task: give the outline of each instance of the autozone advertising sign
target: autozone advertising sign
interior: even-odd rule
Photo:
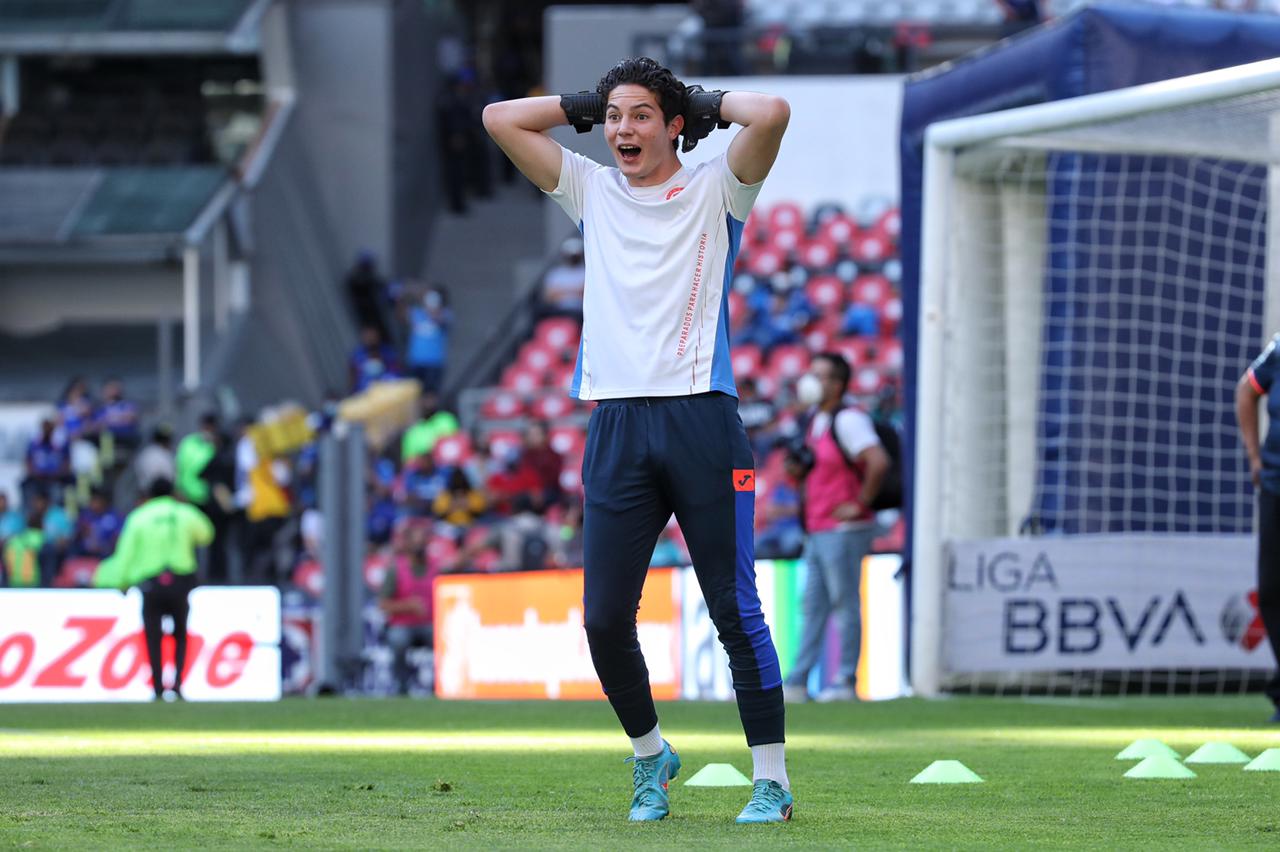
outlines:
[[[111,702],[144,701],[152,698],[151,675],[142,630],[140,593],[133,589],[126,596],[114,591],[80,590],[0,590],[0,702]],[[192,592],[183,693],[188,700],[276,700],[281,696],[280,633],[280,595],[275,588],[201,587]],[[172,673],[174,654],[172,639],[165,638],[163,653],[167,673]]]
[[[1255,571],[1256,541],[1250,536],[1103,535],[1032,539],[1001,539],[955,542],[949,546],[943,633],[946,671],[969,672],[1078,668],[1269,668],[1271,659],[1258,608]]]

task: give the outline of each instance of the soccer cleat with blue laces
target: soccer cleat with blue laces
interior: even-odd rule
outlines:
[[[754,782],[751,799],[736,819],[739,824],[782,822],[788,821],[792,818],[793,806],[793,795],[774,780],[760,779]]]
[[[632,757],[625,759],[633,764],[633,775],[634,791],[629,818],[632,821],[654,821],[663,819],[669,812],[668,783],[677,776],[681,765],[680,757],[664,739],[663,750],[654,756],[644,758]]]

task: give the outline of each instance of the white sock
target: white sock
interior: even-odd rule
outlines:
[[[786,790],[791,790],[785,766],[785,743],[772,743],[751,747],[753,762],[753,781],[763,779],[774,780]]]
[[[630,738],[633,748],[636,757],[643,758],[655,756],[663,750],[663,741],[657,724],[652,730],[638,738]]]

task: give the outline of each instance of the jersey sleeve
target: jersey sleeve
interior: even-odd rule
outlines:
[[[187,516],[186,521],[191,540],[195,546],[207,546],[213,541],[215,533],[214,526],[208,517],[199,509],[193,506],[185,505],[184,508]]]
[[[1250,383],[1259,394],[1267,394],[1280,370],[1280,333],[1271,339],[1268,345],[1249,367],[1247,373]]]
[[[836,438],[841,448],[851,457],[856,457],[868,448],[880,444],[869,415],[855,409],[844,409],[838,413],[834,425]]]
[[[728,211],[738,221],[745,222],[759,194],[763,184],[763,180],[754,184],[749,185],[741,183],[728,166],[726,154],[717,158],[716,165],[721,177],[721,182]]]
[[[580,225],[583,217],[586,189],[591,175],[603,167],[586,157],[562,147],[562,160],[559,181],[555,189],[546,194],[564,210],[576,226]]]

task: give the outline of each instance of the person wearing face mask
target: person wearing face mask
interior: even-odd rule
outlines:
[[[635,624],[641,589],[659,536],[673,513],[681,526],[707,606],[730,661],[739,714],[753,759],[752,798],[736,819],[740,823],[784,822],[791,818],[793,800],[785,766],[783,681],[770,631],[762,613],[754,575],[755,470],[730,363],[725,284],[733,267],[746,219],[777,156],[791,112],[785,99],[764,93],[705,91],[700,85],[687,86],[654,60],[642,57],[623,60],[603,75],[592,92],[504,101],[486,106],[483,125],[515,165],[565,211],[582,236],[585,265],[582,339],[570,394],[584,401],[599,401],[589,420],[584,457],[584,623],[588,645],[601,685],[634,750],[631,821],[661,820],[669,813],[668,783],[678,774],[681,759],[662,736]],[[546,132],[569,123],[582,133],[600,124],[613,161],[609,167],[564,148]],[[679,158],[716,128],[740,125],[725,153],[686,169]]]
[[[851,372],[847,361],[838,352],[815,355],[808,372],[797,381],[797,400],[810,407],[802,422],[797,444],[789,451],[789,460],[804,474],[802,518],[807,536],[803,556],[807,571],[802,614],[802,638],[797,660],[783,688],[788,702],[808,701],[808,679],[821,654],[828,620],[834,616],[840,632],[840,666],[836,683],[818,694],[818,701],[854,700],[861,635],[860,602],[861,567],[877,531],[873,505],[892,464],[869,415],[856,407],[846,405],[845,398]]]

